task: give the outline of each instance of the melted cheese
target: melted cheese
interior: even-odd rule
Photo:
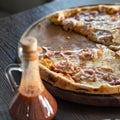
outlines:
[[[120,67],[120,58],[118,57],[116,57],[115,53],[106,47],[102,45],[99,45],[95,48],[91,48],[83,49],[75,51],[47,51],[47,53],[44,53],[40,59],[40,62],[50,69],[51,70],[58,73],[62,73],[65,76],[71,79],[75,82],[83,84],[87,84],[98,87],[99,86],[104,83],[108,83],[112,81],[113,79],[115,80],[119,79],[120,75],[120,71],[119,73]],[[70,77],[71,75],[71,78]]]
[[[99,43],[102,43],[106,45],[106,44],[109,45],[114,43],[115,44],[120,44],[120,14],[116,14],[118,13],[112,15],[105,13],[97,13],[93,14],[93,11],[89,12],[85,11],[86,12],[82,12],[78,14],[77,14],[74,16],[64,19],[62,23],[64,29],[67,30],[73,30],[84,35],[88,36],[88,39],[95,41]],[[93,31],[95,30],[99,31],[97,32]],[[107,43],[106,41],[107,38]]]

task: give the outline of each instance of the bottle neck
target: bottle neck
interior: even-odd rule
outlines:
[[[29,61],[33,61],[39,59],[38,56],[38,55],[37,51],[27,52],[24,51],[23,54],[23,60]]]
[[[36,52],[33,52],[29,53],[25,53],[23,54],[22,65],[22,70],[23,70],[22,74],[21,83],[19,88],[19,92],[22,94],[26,95],[27,96],[36,96],[41,93],[44,89],[44,87],[41,80],[39,70],[39,60],[38,53]]]

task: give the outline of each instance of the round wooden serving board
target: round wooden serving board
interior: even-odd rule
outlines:
[[[36,38],[37,38],[39,47],[40,46],[44,46],[49,48],[52,50],[76,50],[82,48],[90,47],[94,47],[95,45],[96,44],[88,40],[83,36],[74,32],[71,31],[69,32],[64,31],[60,26],[57,26],[51,23],[47,18],[48,16],[45,17],[39,20],[30,26],[24,33],[21,38],[21,39],[28,36],[32,36]],[[119,94],[115,95],[95,95],[89,94],[77,93],[65,90],[55,87],[48,83],[43,80],[46,87],[54,96],[70,101],[82,104],[100,106],[120,106],[120,96]],[[18,56],[19,60],[21,56],[21,51],[19,45],[18,47]]]

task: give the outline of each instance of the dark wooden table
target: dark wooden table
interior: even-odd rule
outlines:
[[[17,56],[16,51],[20,37],[29,26],[37,20],[44,16],[56,11],[59,10],[71,7],[78,6],[93,4],[104,3],[117,3],[120,1],[106,0],[102,2],[102,0],[57,0],[32,9],[30,9],[21,13],[10,16],[3,18],[0,19],[0,120],[11,120],[8,111],[9,102],[13,96],[13,94],[8,83],[4,73],[6,66],[12,63],[17,63],[16,58]],[[120,120],[120,107],[99,107],[84,105],[79,104],[65,101],[61,99],[57,98],[56,99],[58,103],[58,111],[55,120]]]

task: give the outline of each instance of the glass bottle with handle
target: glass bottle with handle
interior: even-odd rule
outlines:
[[[16,93],[11,102],[9,107],[9,111],[11,116],[14,120],[51,120],[55,117],[57,110],[57,105],[56,101],[53,96],[49,93],[43,84],[40,76],[39,67],[39,58],[37,50],[37,41],[35,38],[31,37],[28,37],[21,40],[20,43],[22,47],[23,52],[22,61],[22,75],[20,85]]]

